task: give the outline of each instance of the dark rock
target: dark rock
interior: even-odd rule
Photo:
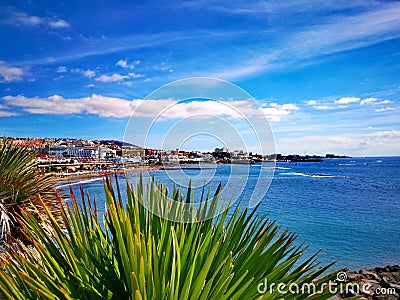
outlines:
[[[382,268],[366,269],[347,273],[346,283],[355,284],[354,288],[349,288],[343,294],[331,298],[330,300],[344,299],[360,295],[358,299],[371,300],[393,300],[400,299],[400,265],[394,265],[392,266],[387,266]]]

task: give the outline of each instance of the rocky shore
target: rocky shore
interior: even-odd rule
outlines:
[[[400,299],[400,265],[393,265],[382,268],[376,267],[378,268],[360,270],[346,273],[341,283],[347,284],[351,284],[352,288],[351,287],[340,295],[331,298],[331,300],[347,299],[356,296],[362,296],[357,299],[389,300]]]

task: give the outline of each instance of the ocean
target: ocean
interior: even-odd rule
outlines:
[[[278,162],[268,190],[262,199],[257,209],[258,214],[268,213],[269,218],[281,226],[297,233],[299,244],[304,241],[311,246],[310,254],[321,249],[326,251],[319,261],[324,264],[339,259],[334,269],[347,268],[354,270],[400,263],[400,157],[370,157],[364,158],[327,159],[322,162],[304,162],[298,163]],[[180,171],[153,171],[149,173],[169,187],[176,181],[192,178],[195,184],[211,183],[213,191],[220,181],[224,185],[234,176],[234,186],[241,181],[247,180],[241,195],[241,205],[246,205],[246,200],[251,194],[257,180],[262,168],[272,168],[268,163],[257,166],[235,165],[235,174],[232,174],[231,165],[217,165],[202,171],[194,169]],[[100,213],[104,212],[104,193],[101,178],[70,183],[77,194],[79,185],[89,192],[92,198],[96,198],[98,208]],[[129,180],[133,183],[137,179],[138,173],[130,173]],[[125,185],[124,175],[119,175],[121,187]],[[198,188],[194,190],[197,195],[202,191]],[[64,182],[62,188],[68,188]],[[178,176],[173,174],[179,172]]]

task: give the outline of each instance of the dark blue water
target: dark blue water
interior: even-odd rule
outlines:
[[[327,250],[320,262],[327,263],[337,259],[339,260],[335,268],[343,268],[358,269],[400,263],[400,157],[328,159],[323,162],[305,163],[278,163],[269,189],[258,208],[258,214],[269,213],[270,218],[277,221],[283,228],[287,227],[298,234],[298,242],[306,241],[311,247],[312,252],[322,249]],[[262,168],[271,168],[265,165],[259,167],[237,166],[233,176],[229,165],[218,165],[215,170],[204,170],[212,175],[213,191],[219,182],[225,184],[231,176],[234,184],[247,179],[242,195],[245,205],[246,197],[250,197]],[[104,194],[101,179],[81,184],[96,199],[101,212],[104,205]],[[165,171],[150,172],[168,186],[172,186],[173,182]],[[202,183],[198,170],[186,170],[184,174],[195,179],[195,184]],[[130,180],[135,181],[137,174],[131,173]],[[197,189],[195,194],[199,195],[201,189]],[[75,191],[79,185],[73,185]],[[120,180],[122,187],[125,180]]]

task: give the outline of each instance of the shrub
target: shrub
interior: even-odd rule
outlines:
[[[274,299],[283,297],[276,290],[260,296],[256,287],[266,279],[271,283],[309,283],[313,280],[318,287],[334,277],[333,273],[318,279],[332,264],[318,268],[316,264],[320,254],[316,253],[307,259],[299,260],[306,248],[302,245],[294,246],[295,234],[284,231],[264,216],[257,217],[255,211],[250,212],[237,206],[229,216],[227,210],[215,218],[191,223],[173,222],[153,214],[143,207],[142,201],[154,202],[161,208],[175,210],[176,214],[185,213],[170,203],[167,190],[161,183],[152,181],[145,185],[140,177],[135,189],[127,182],[127,202],[124,206],[119,187],[115,188],[110,179],[105,180],[104,186],[107,208],[103,223],[99,218],[95,203],[81,190],[82,204],[79,206],[71,188],[71,205],[61,206],[61,213],[66,229],[61,228],[46,204],[42,203],[50,223],[48,227],[41,226],[28,210],[22,210],[20,220],[26,235],[33,247],[21,246],[23,250],[17,253],[9,253],[3,261],[3,268],[0,272],[0,290],[3,297],[9,299],[221,299]],[[323,294],[286,295],[284,299],[327,299],[332,296],[326,289]],[[189,192],[184,200],[179,191],[174,189],[172,193],[174,201],[193,202],[193,194]],[[210,199],[212,204],[202,210],[206,213],[218,205],[218,193]]]
[[[37,154],[21,147],[13,145],[11,141],[4,139],[0,141],[0,234],[2,239],[9,234],[16,238],[21,238],[16,220],[16,214],[21,206],[28,209],[37,210],[41,207],[37,199],[37,194],[40,193],[43,201],[52,212],[55,217],[59,218],[59,211],[57,199],[51,177],[40,173],[34,160]]]

